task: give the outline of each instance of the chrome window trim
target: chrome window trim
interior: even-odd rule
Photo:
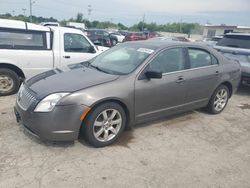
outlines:
[[[186,69],[178,71],[171,72],[167,73],[162,73],[163,76],[171,74],[179,73],[184,72],[196,70],[207,68],[212,67],[219,67],[219,64],[214,64],[216,65],[202,66],[204,67],[192,68]]]

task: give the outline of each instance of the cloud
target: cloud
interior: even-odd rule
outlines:
[[[131,5],[129,6],[136,6],[138,9],[146,11],[168,12],[183,13],[187,13],[205,11],[250,11],[250,0],[197,0],[156,0],[152,1],[140,0],[134,1],[136,0],[126,0],[126,3]],[[120,0],[116,0],[117,2]]]

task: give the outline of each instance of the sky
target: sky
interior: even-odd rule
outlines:
[[[144,14],[146,23],[154,22],[161,24],[176,22],[196,22],[202,24],[210,23],[213,24],[222,24],[233,25],[250,26],[250,0],[32,0],[33,4],[33,15],[47,17],[53,17],[59,20],[67,19],[73,17],[75,17],[78,12],[83,13],[84,17],[91,20],[107,21],[111,21],[116,23],[120,22],[128,26],[130,26],[142,20]],[[25,13],[23,9],[26,9],[25,14],[29,16],[29,0],[0,0],[0,15],[8,12],[16,15]],[[91,15],[88,15],[88,5],[91,5],[92,10]]]

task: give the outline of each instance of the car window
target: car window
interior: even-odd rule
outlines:
[[[83,36],[79,34],[67,33],[65,34],[64,35],[64,48],[65,52],[89,52],[91,45],[84,36]]]
[[[21,31],[0,31],[0,48],[9,49],[26,49],[39,50],[48,49],[45,38],[46,34],[45,32],[39,32]]]
[[[177,71],[184,70],[185,68],[185,61],[183,57],[183,53],[182,48],[175,48],[173,49],[169,49],[162,52],[153,59],[149,65],[149,70],[152,71],[156,71],[164,73],[168,73]]]
[[[217,45],[219,46],[223,46],[239,48],[243,48],[250,49],[250,36],[233,35],[227,35],[222,38],[222,39],[218,41]]]
[[[212,57],[209,53],[203,50],[199,49],[188,49],[189,58],[190,62],[190,68],[195,68],[207,66],[211,65],[216,62],[213,62]],[[213,60],[216,61],[216,59]]]

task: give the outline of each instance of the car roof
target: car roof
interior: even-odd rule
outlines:
[[[123,43],[125,45],[133,45],[138,46],[142,48],[147,48],[155,50],[158,50],[170,47],[176,47],[174,46],[183,47],[194,47],[198,48],[207,49],[209,52],[210,50],[210,48],[209,48],[205,45],[203,43],[189,42],[172,41],[162,40],[145,40],[141,41],[131,41]]]
[[[30,30],[37,31],[50,31],[50,29],[48,27],[44,26],[31,23],[17,20],[1,19],[0,20],[0,28],[18,29]]]
[[[250,33],[226,33],[228,34],[224,34],[227,36],[250,36]]]

